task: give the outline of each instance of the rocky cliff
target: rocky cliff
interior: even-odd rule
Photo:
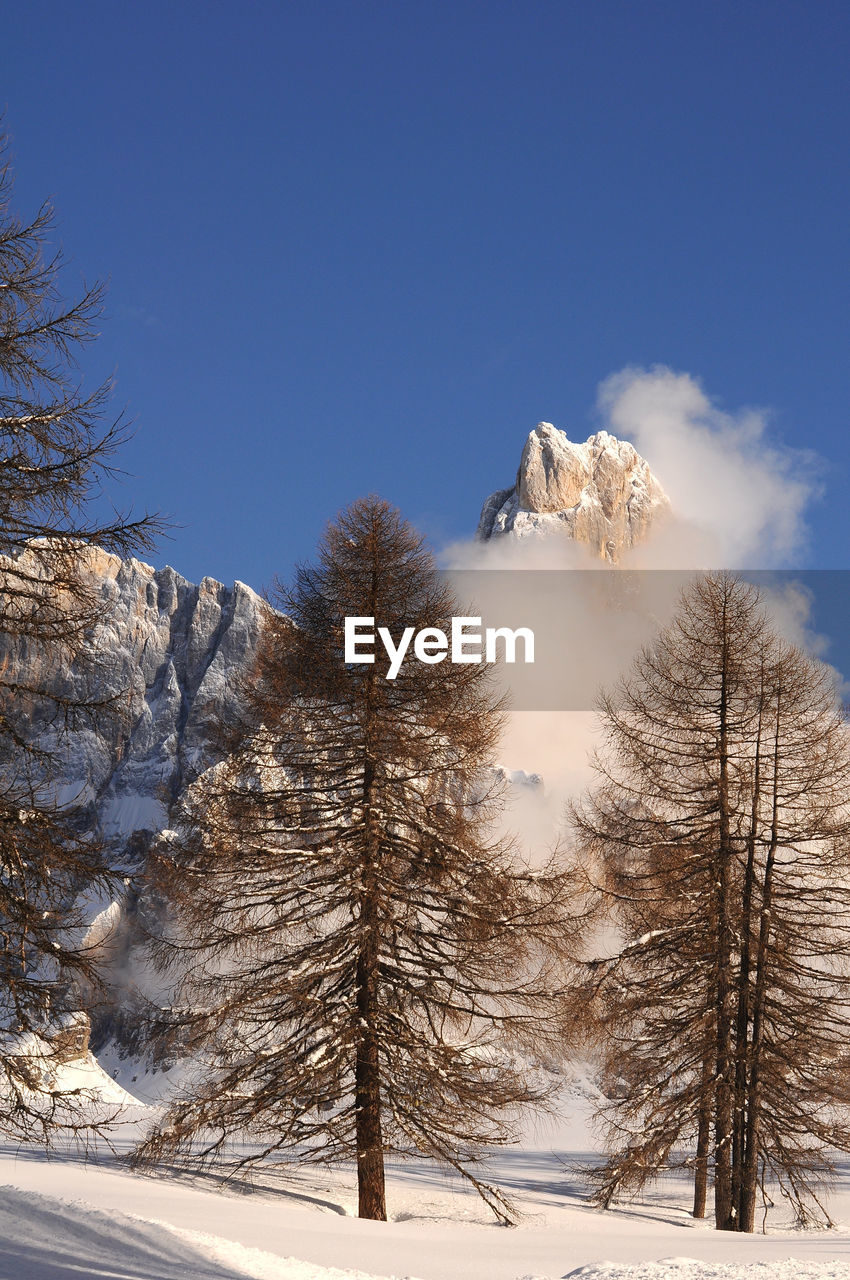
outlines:
[[[484,503],[476,536],[484,540],[508,534],[518,537],[557,533],[584,544],[601,559],[616,563],[624,550],[645,539],[652,524],[669,511],[669,500],[645,461],[632,446],[603,430],[578,445],[550,423],[541,422],[529,435],[524,446],[514,487],[491,494]]]
[[[134,559],[125,561],[93,548],[88,557],[88,569],[101,602],[100,624],[93,638],[97,698],[114,701],[114,713],[100,718],[95,726],[78,730],[69,744],[62,780],[66,797],[84,795],[117,854],[167,825],[170,809],[188,782],[214,759],[219,725],[229,719],[234,708],[239,677],[251,668],[265,606],[256,593],[239,581],[229,588],[208,577],[196,586],[168,567],[158,570]]]
[[[159,570],[133,559],[125,561],[93,547],[87,554],[85,569],[99,602],[99,621],[91,638],[91,653],[88,662],[54,674],[64,691],[96,698],[107,709],[59,740],[62,766],[51,775],[65,800],[76,805],[110,842],[112,864],[124,874],[143,870],[146,851],[154,835],[168,825],[187,785],[220,756],[220,728],[232,719],[239,704],[240,683],[253,663],[266,605],[256,593],[239,581],[229,588],[208,577],[196,586],[168,567]],[[140,922],[158,907],[145,901],[129,879],[126,890],[114,901],[91,901],[87,945],[101,951],[106,985],[90,1006],[93,1050],[110,1054],[116,1071],[122,1061],[145,1063],[148,1049],[142,992],[146,967]]]

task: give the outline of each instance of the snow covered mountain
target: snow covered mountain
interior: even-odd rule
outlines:
[[[83,694],[109,705],[109,710],[61,741],[62,766],[53,779],[64,801],[80,806],[111,844],[113,866],[124,872],[141,871],[151,839],[168,824],[176,804],[190,782],[220,756],[220,728],[231,720],[238,706],[240,681],[251,668],[266,606],[257,594],[239,581],[229,588],[208,577],[196,586],[168,567],[157,570],[132,558],[126,561],[93,547],[87,554],[87,570],[99,599],[99,623],[93,637],[94,668],[73,667],[56,675],[65,691]],[[87,945],[102,948],[109,984],[105,1001],[100,994],[92,1015],[92,1046],[97,1052],[108,1039],[117,1057],[140,1053],[137,978],[144,968],[136,922],[145,909],[132,886],[118,901],[92,903]]]
[[[543,421],[527,436],[514,487],[493,492],[484,502],[476,536],[482,541],[508,534],[518,538],[536,535],[558,533],[586,545],[598,558],[617,563],[623,550],[645,539],[652,524],[670,510],[669,500],[645,461],[631,445],[602,430],[580,445],[570,441],[564,432]]]
[[[65,797],[84,795],[117,852],[139,844],[166,824],[172,805],[189,781],[214,760],[218,728],[231,717],[236,704],[238,679],[251,667],[265,606],[257,594],[239,581],[229,588],[208,577],[194,586],[169,567],[159,570],[133,559],[125,560],[92,548],[87,566],[101,600],[100,623],[94,639],[96,678],[94,692],[98,699],[114,699],[115,714],[103,717],[95,727],[78,730],[70,742],[62,779]],[[81,673],[71,672],[71,680],[84,678]]]

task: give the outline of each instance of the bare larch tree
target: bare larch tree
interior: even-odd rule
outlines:
[[[80,1092],[58,1086],[53,1075],[56,1037],[78,1003],[78,988],[95,980],[93,957],[81,943],[84,922],[79,895],[105,888],[111,877],[96,835],[80,827],[73,802],[59,803],[53,772],[63,733],[81,717],[107,713],[86,691],[85,671],[94,669],[89,638],[97,619],[97,599],[85,566],[92,543],[122,553],[150,546],[159,524],[149,516],[136,520],[113,513],[104,522],[90,518],[124,433],[120,423],[101,426],[109,386],[84,394],[76,370],[76,355],[94,339],[104,291],[99,284],[68,303],[60,293],[61,255],[47,253],[53,215],[47,205],[29,222],[14,215],[7,143],[0,135],[0,1132],[26,1142],[87,1131]],[[76,680],[66,678],[72,664],[78,664]]]
[[[615,953],[595,964],[591,982],[599,994],[606,1031],[606,1077],[616,1085],[607,1112],[614,1154],[599,1175],[598,1198],[604,1204],[677,1162],[695,1169],[695,1215],[703,1216],[709,1170],[713,1173],[716,1226],[752,1232],[759,1190],[766,1177],[777,1181],[803,1222],[821,1210],[820,1195],[832,1172],[831,1151],[850,1146],[847,1034],[850,992],[850,745],[831,671],[776,635],[756,588],[729,574],[698,577],[686,590],[672,623],[641,653],[628,676],[601,703],[606,741],[596,760],[600,784],[573,813],[584,854],[601,870],[603,889],[624,941]]]
[[[380,665],[345,664],[343,644],[344,617],[371,617],[397,639],[405,627],[449,629],[458,607],[422,540],[387,503],[371,497],[354,503],[326,531],[315,567],[302,567],[264,630],[256,678],[248,691],[242,738],[232,757],[197,784],[182,824],[159,852],[159,886],[173,904],[173,928],[159,943],[159,957],[185,971],[179,995],[202,1069],[139,1151],[142,1162],[183,1154],[202,1161],[217,1158],[241,1135],[263,1140],[241,1164],[273,1155],[325,1162],[356,1157],[360,1216],[386,1219],[384,1160],[389,1152],[429,1156],[469,1178],[501,1220],[511,1215],[503,1195],[474,1172],[487,1147],[513,1139],[519,1107],[545,1101],[550,1085],[517,1054],[525,1048],[558,1051],[559,954],[571,936],[565,877],[553,864],[532,870],[492,828],[499,801],[492,766],[503,716],[484,666],[406,661],[393,681]]]

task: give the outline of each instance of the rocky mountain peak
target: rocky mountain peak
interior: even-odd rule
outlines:
[[[669,500],[647,464],[631,444],[601,430],[583,443],[575,443],[551,423],[541,421],[530,433],[523,448],[515,485],[490,495],[484,502],[476,536],[482,541],[508,534],[519,537],[557,533],[584,544],[602,560],[617,562],[623,550],[644,539],[652,523],[669,510]]]

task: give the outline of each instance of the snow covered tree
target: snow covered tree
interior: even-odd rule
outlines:
[[[832,1149],[849,1149],[850,1057],[846,1048],[850,991],[850,744],[830,671],[775,634],[756,588],[730,575],[707,575],[687,588],[672,624],[637,658],[632,671],[601,704],[606,743],[596,762],[601,784],[573,814],[583,848],[603,869],[605,890],[624,939],[617,953],[593,966],[606,1029],[606,1075],[615,1087],[607,1115],[615,1153],[599,1176],[599,1198],[604,1204],[675,1163],[695,1169],[695,1214],[702,1215],[709,1165],[713,1173],[717,1227],[752,1232],[759,1187],[773,1177],[804,1221],[820,1208],[820,1188],[830,1179]]]
[[[510,1210],[502,1195],[473,1172],[487,1146],[512,1140],[518,1108],[545,1100],[549,1086],[516,1052],[526,1047],[558,1052],[559,951],[570,938],[565,877],[552,866],[531,870],[491,828],[498,801],[492,768],[502,717],[484,666],[407,660],[392,681],[380,665],[345,664],[343,638],[345,617],[371,617],[397,640],[405,627],[449,629],[458,607],[421,539],[386,502],[371,497],[354,503],[326,531],[315,567],[302,567],[265,628],[240,740],[229,760],[198,782],[181,826],[158,851],[159,886],[173,905],[173,928],[158,943],[159,958],[183,973],[178,999],[200,1070],[138,1152],[140,1161],[219,1158],[232,1140],[250,1135],[261,1142],[236,1167],[274,1155],[326,1162],[356,1156],[360,1216],[385,1220],[384,1158],[388,1152],[429,1156],[463,1173],[505,1222]]]
[[[93,542],[120,553],[149,546],[158,526],[154,519],[131,520],[114,513],[105,522],[89,518],[123,434],[121,423],[100,427],[108,386],[84,395],[75,372],[75,355],[93,339],[103,290],[95,285],[74,302],[64,302],[60,290],[61,256],[46,254],[53,215],[47,205],[28,223],[12,212],[12,183],[4,140],[0,136],[0,1131],[23,1142],[86,1129],[79,1093],[55,1085],[53,1047],[66,1015],[76,1007],[75,987],[94,981],[92,958],[81,944],[82,920],[75,906],[83,890],[95,891],[108,881],[108,870],[96,839],[77,823],[72,806],[59,804],[54,783],[55,751],[64,731],[80,717],[107,711],[81,691],[89,632],[97,619],[96,600],[86,573],[87,549]],[[73,661],[80,667],[76,684],[62,677]]]

